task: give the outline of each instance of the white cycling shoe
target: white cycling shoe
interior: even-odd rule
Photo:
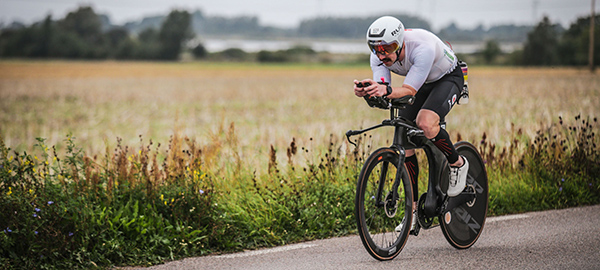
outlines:
[[[450,173],[449,186],[447,192],[448,196],[453,197],[457,196],[463,191],[466,186],[466,182],[469,168],[469,164],[467,160],[464,156],[461,156],[465,163],[460,167],[454,167],[450,166]]]
[[[413,214],[413,218],[411,228],[411,233],[414,232],[417,226],[417,222],[418,216],[416,211],[414,211]],[[395,229],[396,232],[401,232],[403,227],[404,221],[404,217],[402,221]]]

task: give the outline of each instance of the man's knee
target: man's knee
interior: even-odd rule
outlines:
[[[418,127],[424,131],[426,137],[431,139],[432,138],[436,136],[439,131],[439,117],[435,112],[426,110],[419,113],[419,115],[416,120],[417,124]]]

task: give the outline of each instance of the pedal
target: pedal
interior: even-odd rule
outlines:
[[[418,235],[420,231],[421,227],[418,222],[417,223],[414,229],[409,232],[409,234],[414,236],[418,236]]]

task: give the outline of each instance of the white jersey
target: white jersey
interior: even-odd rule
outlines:
[[[437,81],[445,75],[453,71],[457,64],[458,60],[451,48],[431,32],[421,29],[406,29],[404,37],[404,48],[405,58],[401,61],[397,61],[390,67],[385,66],[374,53],[371,52],[370,63],[373,73],[373,79],[381,83],[383,77],[385,82],[391,83],[391,72],[401,75],[406,77],[403,84],[407,84],[418,91],[425,83],[429,83]]]

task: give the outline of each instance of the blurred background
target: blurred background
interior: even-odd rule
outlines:
[[[430,30],[452,44],[455,51],[471,64],[514,65],[589,65],[590,28],[593,0],[563,0],[457,1],[421,0],[400,1],[384,0],[371,5],[358,0],[256,1],[224,0],[220,1],[203,1],[181,0],[172,1],[60,0],[51,1],[33,0],[0,0],[0,58],[50,58],[139,60],[291,62],[364,62],[368,51],[364,43],[364,35],[371,22],[381,15],[392,15],[401,19],[407,28],[422,28]],[[595,42],[594,51],[600,50],[600,42]],[[600,53],[596,53],[594,57],[597,64]]]

